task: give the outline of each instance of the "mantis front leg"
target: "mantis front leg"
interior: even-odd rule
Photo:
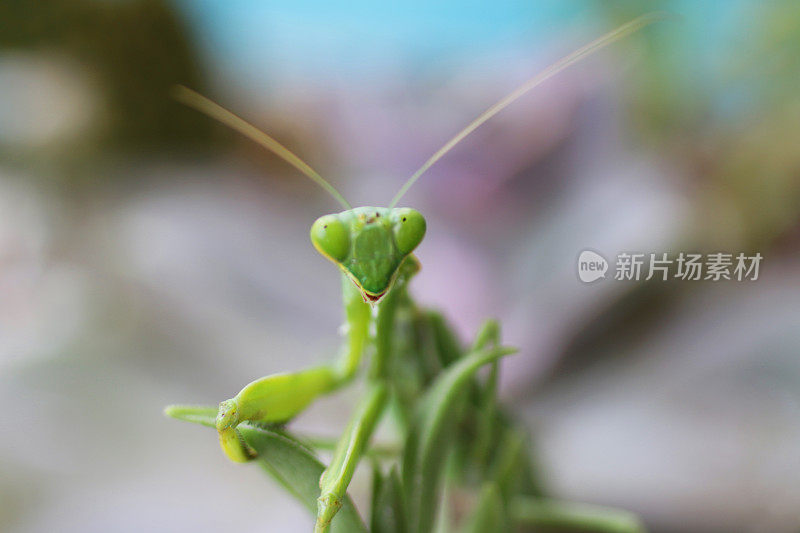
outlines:
[[[274,374],[254,381],[246,386],[233,398],[221,402],[216,420],[216,426],[223,451],[233,462],[244,462],[255,458],[255,453],[246,443],[236,428],[241,422],[283,423],[297,415],[319,396],[337,389],[352,379],[359,367],[369,335],[370,308],[362,299],[359,291],[347,277],[343,275],[343,294],[346,322],[346,339],[339,360],[333,364],[323,365],[292,373]]]
[[[352,417],[344,433],[338,442],[331,462],[324,472],[320,480],[320,493],[315,533],[324,533],[328,531],[332,520],[341,506],[351,480],[370,438],[388,403],[389,387],[387,378],[388,363],[393,351],[392,337],[395,333],[395,323],[396,311],[406,297],[405,286],[408,280],[418,269],[417,262],[409,262],[402,270],[391,292],[385,296],[378,306],[375,318],[375,350],[371,366],[367,392]]]
[[[358,463],[371,436],[381,416],[385,409],[388,392],[386,384],[379,382],[374,382],[371,386],[348,425],[347,429],[338,443],[331,462],[320,479],[320,496],[318,500],[318,510],[315,533],[323,533],[328,531],[331,521],[339,510]]]

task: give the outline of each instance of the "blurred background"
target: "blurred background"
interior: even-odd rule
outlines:
[[[503,367],[503,394],[529,428],[550,489],[558,497],[632,509],[656,532],[797,532],[800,526],[800,6],[794,1],[684,1],[496,0],[489,2],[286,2],[186,0],[5,0],[0,6],[0,403],[0,530],[17,532],[196,531],[300,531],[312,523],[305,510],[260,471],[227,462],[210,431],[163,418],[166,403],[216,404],[258,376],[308,365],[335,355],[341,318],[338,273],[308,242],[308,229],[316,216],[338,210],[331,198],[283,162],[209,119],[168,99],[169,87],[178,82],[205,93],[280,139],[336,185],[353,205],[385,205],[408,176],[469,120],[543,67],[629,19],[655,9],[680,14],[683,20],[660,22],[559,75],[479,129],[430,170],[403,200],[428,218],[428,236],[417,252],[424,266],[412,289],[418,300],[444,310],[466,342],[486,316],[502,320],[506,342],[522,347]],[[759,252],[764,257],[757,282],[578,282],[575,258],[587,247],[613,260],[618,252]],[[347,390],[312,407],[294,426],[323,435],[338,435],[358,394]],[[367,493],[365,477],[357,477],[352,492],[359,499]]]

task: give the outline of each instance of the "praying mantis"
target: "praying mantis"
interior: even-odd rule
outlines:
[[[215,427],[223,453],[237,464],[260,459],[264,467],[310,507],[316,506],[315,533],[331,531],[384,531],[426,533],[436,528],[447,532],[452,519],[440,503],[448,492],[458,491],[460,483],[481,486],[463,531],[501,531],[532,526],[560,527],[626,532],[643,530],[636,517],[626,512],[557,502],[543,498],[534,466],[526,453],[524,433],[497,401],[498,361],[516,350],[501,343],[500,323],[490,319],[482,325],[470,346],[463,346],[440,313],[417,306],[407,288],[421,264],[413,252],[424,238],[427,223],[421,212],[397,204],[420,176],[475,129],[541,83],[596,51],[664,17],[660,14],[648,14],[626,23],[559,60],[494,104],[439,149],[409,178],[386,207],[352,207],[334,187],[292,152],[241,118],[190,89],[177,87],[176,98],[247,136],[274,153],[326,190],[345,210],[318,218],[309,229],[312,245],[341,271],[344,317],[343,344],[337,361],[294,372],[270,375],[249,383],[234,397],[220,403],[218,408],[169,406],[166,415]],[[366,359],[366,390],[325,468],[315,458],[315,443],[292,436],[284,426],[318,398],[346,386],[360,373]],[[346,493],[359,462],[367,456],[373,463],[375,471],[371,521],[367,530]],[[386,412],[405,437],[401,452],[381,458],[378,447],[370,447],[370,438]],[[381,468],[384,460],[394,464],[387,475]],[[477,374],[482,367],[489,367],[486,375]]]

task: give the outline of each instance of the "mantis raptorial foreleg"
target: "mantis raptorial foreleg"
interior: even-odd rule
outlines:
[[[346,494],[347,489],[366,446],[387,404],[388,390],[386,384],[377,382],[373,384],[361,401],[357,410],[351,419],[345,432],[339,441],[330,464],[323,474],[320,480],[320,496],[318,500],[318,512],[315,533],[322,533],[328,530],[331,521],[341,506]]]
[[[252,382],[246,386],[234,397],[220,403],[216,424],[222,449],[233,462],[244,462],[254,458],[255,454],[247,445],[236,429],[239,424],[246,421],[264,423],[284,423],[303,411],[317,396],[333,391],[349,381],[358,370],[368,338],[370,307],[363,300],[359,291],[347,277],[343,275],[343,290],[346,321],[346,339],[339,360],[332,364],[314,367],[296,372],[270,375]]]
[[[405,286],[407,282],[419,269],[419,263],[411,255],[401,266],[396,279],[394,289],[379,304],[375,318],[374,353],[370,370],[369,388],[352,417],[346,430],[338,442],[331,462],[320,479],[321,492],[318,501],[318,511],[315,532],[320,533],[327,531],[333,518],[339,509],[353,475],[371,436],[388,403],[389,387],[388,365],[392,352],[392,335],[396,332],[395,325],[398,306],[403,302]]]

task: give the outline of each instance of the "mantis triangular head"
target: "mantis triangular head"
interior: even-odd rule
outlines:
[[[376,302],[386,294],[391,287],[400,266],[419,244],[425,235],[426,221],[418,211],[410,208],[392,208],[360,207],[336,214],[326,215],[317,219],[312,226],[310,234],[312,242],[319,252],[339,266],[345,272],[361,291],[365,301]]]

